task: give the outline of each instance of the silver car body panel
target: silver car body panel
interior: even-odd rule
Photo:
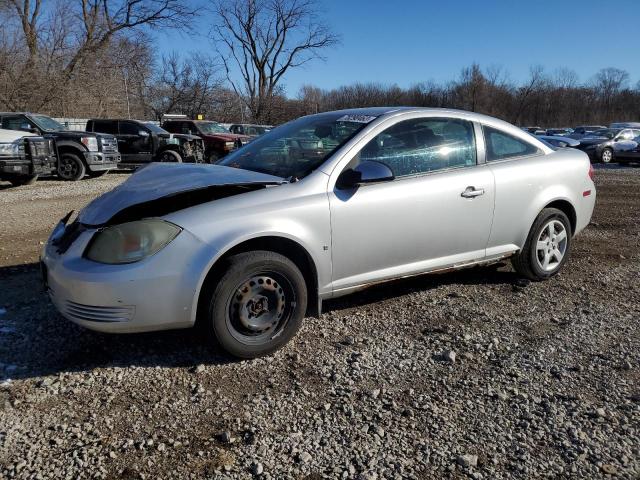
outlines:
[[[318,296],[322,299],[343,295],[373,283],[401,277],[488,262],[513,254],[523,246],[532,223],[541,210],[554,201],[570,202],[576,213],[576,234],[589,223],[595,200],[595,188],[588,175],[590,163],[586,155],[578,150],[564,149],[556,151],[516,127],[488,116],[452,110],[403,108],[397,109],[355,109],[347,113],[380,115],[332,155],[320,168],[298,182],[284,183],[277,177],[223,167],[213,168],[217,175],[203,173],[198,165],[179,165],[165,171],[147,171],[146,181],[140,182],[145,170],[135,174],[119,190],[94,201],[79,215],[82,222],[94,225],[104,223],[122,208],[182,190],[229,182],[259,182],[271,186],[177,210],[161,217],[185,229],[159,253],[131,265],[101,265],[81,257],[95,229],[86,230],[65,254],[59,256],[49,241],[43,254],[54,302],[66,318],[95,330],[128,332],[192,326],[195,321],[199,295],[209,269],[228,251],[246,241],[262,237],[279,237],[291,240],[306,250],[317,271]],[[335,188],[338,176],[371,138],[398,122],[419,117],[444,117],[464,119],[474,123],[478,156],[478,165],[437,171],[344,191]],[[541,154],[486,163],[482,124],[497,128],[538,147]],[[101,316],[127,320],[106,322],[87,320],[69,314],[68,301],[82,306],[72,311],[91,316],[94,306],[114,308]],[[483,194],[470,199],[460,195],[469,186],[483,190]]]

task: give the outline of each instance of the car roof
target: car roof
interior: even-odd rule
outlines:
[[[18,111],[20,112],[0,112],[0,115],[25,115],[36,116],[34,115],[43,116],[48,116],[48,115],[30,112]]]
[[[114,118],[91,118],[86,121],[114,121],[112,122],[119,121],[129,121],[138,123],[142,123],[149,122],[149,121],[138,120],[134,119]]]

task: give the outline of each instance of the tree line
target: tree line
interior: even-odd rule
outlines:
[[[0,0],[0,110],[33,111],[60,117],[123,117],[158,120],[164,113],[181,113],[193,117],[199,114],[223,122],[281,123],[302,115],[344,108],[398,105],[455,108],[489,114],[519,125],[570,126],[581,124],[607,124],[613,121],[640,120],[640,85],[631,86],[628,72],[615,68],[602,69],[585,82],[580,82],[576,73],[566,68],[547,73],[542,66],[532,66],[526,80],[513,82],[504,68],[473,65],[462,69],[458,77],[446,83],[421,82],[405,88],[375,83],[358,83],[329,90],[305,84],[295,96],[286,96],[285,82],[288,71],[324,57],[341,40],[321,16],[316,0],[61,0]],[[172,29],[212,45],[206,54],[184,52],[159,55],[153,33]],[[205,39],[195,35],[193,23],[204,17],[209,28]]]

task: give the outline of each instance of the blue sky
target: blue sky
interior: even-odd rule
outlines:
[[[548,73],[560,67],[570,68],[577,73],[581,82],[587,81],[598,69],[613,66],[630,72],[632,85],[640,79],[640,58],[637,53],[638,35],[640,31],[640,0],[535,0],[394,0],[325,0],[320,3],[324,8],[326,21],[342,38],[342,44],[325,52],[326,61],[316,61],[304,67],[290,71],[284,81],[288,94],[294,96],[302,84],[312,84],[326,89],[352,83],[373,81],[405,87],[421,81],[445,82],[457,77],[462,68],[476,62],[485,67],[492,65],[504,67],[512,81],[526,80],[531,64],[541,64]],[[173,32],[158,37],[161,51],[214,51],[211,45],[205,38],[191,37]],[[197,28],[204,34],[209,30],[204,17]]]

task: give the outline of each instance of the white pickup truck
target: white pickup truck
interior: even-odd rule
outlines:
[[[16,186],[33,183],[41,175],[48,175],[56,172],[57,166],[57,156],[54,141],[31,133],[19,131],[0,129],[0,181],[7,181]]]

